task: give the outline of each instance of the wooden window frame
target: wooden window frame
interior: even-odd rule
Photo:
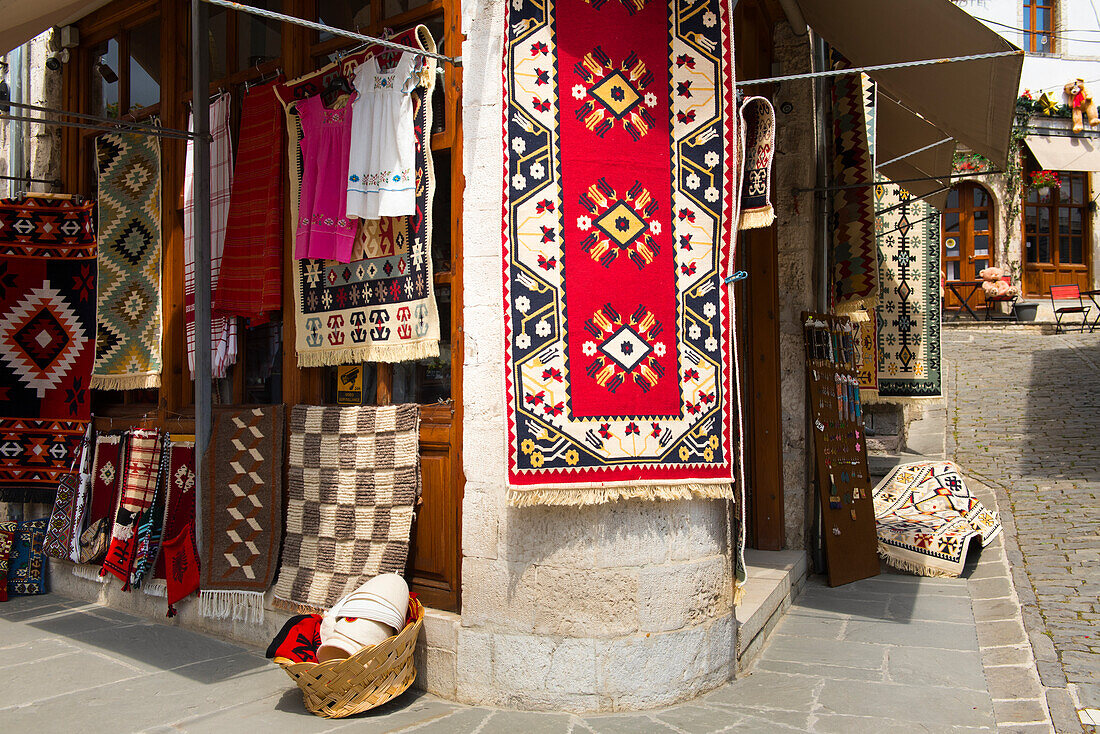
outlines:
[[[1029,53],[1056,54],[1057,18],[1057,0],[1023,0],[1024,32],[1024,40],[1025,50]],[[1048,10],[1050,19],[1049,29],[1042,31],[1035,30],[1036,18],[1040,10]],[[1047,47],[1043,48],[1039,41],[1043,37],[1047,38]]]
[[[1025,294],[1044,298],[1049,294],[1036,291],[1034,283],[1039,282],[1041,270],[1051,267],[1056,273],[1059,268],[1084,270],[1084,291],[1090,287],[1092,268],[1092,254],[1091,249],[1092,229],[1090,176],[1086,172],[1058,171],[1063,180],[1069,177],[1079,180],[1082,187],[1081,203],[1063,202],[1060,188],[1054,189],[1047,203],[1027,202],[1026,195],[1020,210],[1022,236],[1021,259],[1023,266]],[[1082,263],[1062,263],[1060,255],[1061,238],[1058,213],[1063,209],[1080,211],[1082,225],[1081,238]],[[1041,208],[1046,209],[1050,218],[1050,260],[1042,262],[1030,260],[1027,244],[1029,236],[1037,236],[1032,210]],[[1039,169],[1033,165],[1026,165],[1025,176],[1029,177],[1031,172]]]

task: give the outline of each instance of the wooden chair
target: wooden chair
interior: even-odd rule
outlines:
[[[1018,295],[991,296],[986,295],[985,299],[986,319],[988,321],[998,320],[1007,321],[1016,321],[1017,317],[1014,310],[1014,305],[1018,299]],[[993,309],[993,304],[1002,302],[1009,303],[1008,313],[1005,315],[999,315]],[[1011,287],[1011,276],[1004,276],[1000,279]]]
[[[1054,313],[1056,318],[1056,333],[1064,331],[1062,321],[1063,315],[1079,313],[1083,316],[1080,328],[1082,333],[1087,323],[1090,306],[1084,306],[1078,284],[1064,285],[1050,286],[1050,296]],[[1058,307],[1057,300],[1070,301],[1076,300],[1077,305]]]

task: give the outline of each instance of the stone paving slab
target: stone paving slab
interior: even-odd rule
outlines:
[[[806,582],[808,606],[797,600],[776,629],[753,672],[688,703],[651,711],[593,715],[492,710],[445,701],[414,689],[377,710],[351,719],[325,720],[305,712],[299,693],[287,676],[255,650],[53,595],[37,598],[17,598],[0,606],[0,664],[10,683],[0,689],[0,730],[45,732],[99,731],[210,734],[232,731],[325,733],[329,732],[477,734],[614,734],[618,732],[673,732],[680,734],[723,732],[993,731],[994,708],[980,663],[974,621],[942,623],[970,633],[951,638],[962,646],[952,651],[939,646],[932,621],[941,602],[946,616],[958,618],[966,580],[929,580],[885,574],[844,587],[829,590],[818,576]],[[871,624],[883,633],[867,643],[845,639],[848,630],[865,630]],[[923,620],[892,613],[898,606],[922,610]],[[935,700],[934,711],[917,700]]]

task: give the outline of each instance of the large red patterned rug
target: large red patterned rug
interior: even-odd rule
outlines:
[[[507,4],[505,62],[505,279],[509,500],[513,505],[598,503],[620,498],[730,497],[734,471],[728,290],[722,283],[737,219],[732,28],[723,2],[663,3],[652,0],[515,0]]]
[[[89,387],[94,359],[96,291],[96,242],[91,203],[77,204],[69,201],[28,198],[22,201],[0,199],[0,501],[52,503],[60,480],[77,469],[74,462],[90,417]]]

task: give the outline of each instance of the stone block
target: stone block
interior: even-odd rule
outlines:
[[[502,300],[503,296],[503,272],[502,245],[499,236],[495,242],[480,240],[476,243],[465,247],[463,254],[464,273],[471,278],[465,282],[464,293],[464,307],[485,306],[491,307],[496,313],[486,314],[495,319],[503,320]]]
[[[995,716],[998,722],[1003,723],[1011,722],[1019,724],[1040,723],[1049,723],[1046,707],[1041,699],[1016,699],[1014,700],[994,700],[993,705]]]
[[[916,722],[925,726],[970,726],[993,727],[994,721],[990,699],[985,692],[944,689],[937,689],[935,705],[929,705],[928,693],[920,686],[864,682],[826,680],[817,701],[818,705],[833,713],[856,716],[883,717],[901,721]]]
[[[981,622],[977,624],[977,634],[980,647],[987,647],[1007,645],[1017,645],[1026,642],[1028,638],[1021,623],[1017,620],[1004,620],[991,622]]]
[[[707,632],[702,626],[684,630],[601,641],[597,641],[597,689],[604,695],[614,699],[620,708],[648,708],[682,699],[692,690],[692,682],[706,675],[710,657]]]
[[[596,676],[595,641],[588,639],[571,639],[567,638],[555,643],[550,654],[549,667],[545,680],[545,687],[549,692],[568,694],[591,694],[596,688]]]
[[[668,558],[673,561],[698,559],[715,554],[725,554],[726,542],[726,510],[727,504],[723,501],[686,501],[684,502],[666,503],[670,512],[668,530]],[[662,528],[658,527],[654,529],[659,533]]]
[[[485,503],[464,503],[462,519],[462,542],[461,546],[464,557],[477,557],[489,559],[496,559],[498,550],[498,509]]]
[[[534,627],[536,609],[541,609],[543,604],[537,585],[537,567],[526,564],[512,564],[497,560],[465,558],[463,564],[463,604],[462,625],[472,627],[479,627],[489,623],[502,630],[531,631]]]
[[[1020,699],[1037,698],[1042,695],[1042,688],[1037,674],[1032,666],[998,666],[987,668],[985,673],[989,694],[993,699]]]
[[[473,365],[467,367],[464,373],[463,390],[465,420],[470,422],[479,421],[498,421],[503,418],[505,393],[503,373],[499,366],[487,365]],[[464,465],[468,470],[473,469],[474,481],[481,481],[482,473],[478,471],[480,456],[473,456],[466,454],[464,458]],[[503,483],[504,477],[500,475],[487,480]],[[493,449],[498,456],[504,449],[503,444]]]
[[[461,701],[489,704],[499,695],[493,686],[493,635],[486,631],[465,627],[461,627],[458,634],[458,648],[455,662],[456,674],[456,698]]]
[[[555,643],[552,638],[540,635],[500,633],[493,636],[493,686],[504,695],[525,691],[538,690],[545,690]]]
[[[416,652],[417,677],[415,684],[417,688],[450,700],[454,699],[456,695],[456,653],[452,650],[446,650],[434,647],[426,646],[422,648],[418,645]]]
[[[648,632],[663,632],[700,624],[709,619],[729,613],[732,605],[732,597],[727,558],[720,556],[714,556],[701,561],[643,568],[638,572],[638,621],[640,630]]]
[[[896,683],[912,684],[918,682],[922,686],[937,686],[982,691],[986,690],[986,681],[981,657],[978,652],[933,649],[927,648],[902,648],[890,648],[887,652],[887,672],[890,679]]]
[[[505,508],[501,517],[499,539],[499,556],[511,562],[534,563],[541,565],[583,568],[592,568],[595,552],[592,546],[592,534],[599,511],[596,507],[575,508],[571,507],[537,506],[526,508]]]
[[[470,420],[464,425],[462,448],[462,455],[466,474],[472,481],[503,485],[506,472],[505,445],[505,423],[502,419]]]
[[[538,633],[571,637],[609,637],[628,634],[638,630],[637,598],[638,584],[637,570],[631,569],[595,569],[540,566],[538,571],[536,596],[533,600],[535,608],[534,629]]]

